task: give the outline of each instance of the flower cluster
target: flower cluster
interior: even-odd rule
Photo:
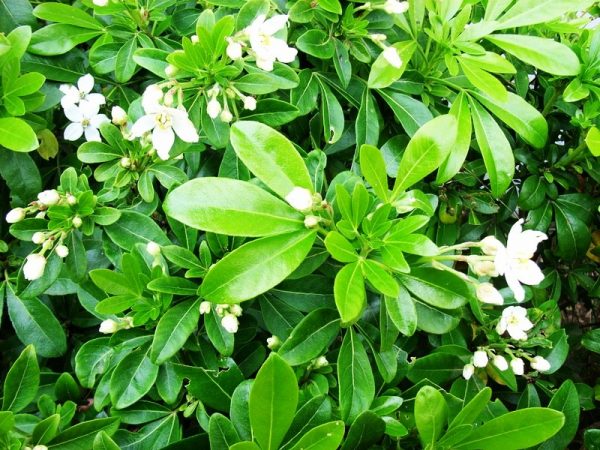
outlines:
[[[510,364],[507,360],[505,356],[495,353],[492,349],[479,349],[475,351],[469,363],[464,366],[462,374],[465,379],[470,379],[478,368],[483,369],[487,367],[490,362],[502,373],[510,368],[515,375],[525,375],[525,362],[523,358],[527,359],[532,370],[540,372],[545,372],[551,370],[551,365],[546,359],[541,356],[532,356],[520,350],[519,357],[510,351]]]
[[[239,322],[238,318],[242,315],[243,309],[237,304],[230,305],[228,304],[217,304],[215,307],[215,312],[221,319],[221,326],[228,332],[233,334],[237,332],[239,327]],[[200,314],[208,314],[211,312],[212,306],[211,302],[203,301],[200,305]]]

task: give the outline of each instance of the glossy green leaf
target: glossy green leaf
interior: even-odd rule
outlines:
[[[358,320],[366,306],[364,282],[360,262],[355,262],[345,266],[337,273],[334,283],[334,296],[336,305],[342,321],[343,325],[348,325]]]
[[[33,15],[36,17],[47,21],[59,23],[66,23],[80,27],[96,30],[100,30],[103,28],[102,24],[81,9],[76,7],[60,3],[48,2],[39,4],[33,11]]]
[[[378,92],[390,107],[396,118],[401,124],[408,135],[412,137],[424,124],[433,119],[433,115],[423,103],[407,95],[389,90],[383,90]]]
[[[400,279],[404,286],[417,297],[423,301],[433,306],[445,309],[454,309],[466,304],[473,295],[471,286],[456,276],[450,273],[431,268],[420,268],[418,269],[413,269],[410,274],[402,275]]]
[[[441,184],[451,179],[461,168],[465,160],[470,147],[472,130],[471,116],[466,95],[461,92],[454,101],[449,112],[450,115],[454,116],[457,122],[457,135],[455,144],[445,161],[441,164],[436,178],[436,182]]]
[[[465,405],[449,424],[449,430],[465,424],[474,424],[475,422],[487,406],[491,398],[492,392],[491,388],[485,387]]]
[[[113,224],[105,227],[104,229],[113,242],[124,249],[129,251],[138,243],[146,244],[151,241],[161,245],[171,245],[171,241],[166,236],[162,229],[149,217],[138,212],[130,211],[122,211],[119,220]]]
[[[566,380],[555,393],[550,400],[548,407],[563,413],[565,418],[565,422],[562,428],[553,436],[540,445],[539,450],[557,450],[567,448],[575,436],[579,427],[580,411],[580,405],[578,393],[575,385],[572,380]]]
[[[39,145],[36,134],[29,124],[20,118],[14,117],[5,117],[0,119],[0,146],[6,147],[7,149],[20,152],[28,152],[36,149]]]
[[[441,384],[458,377],[462,374],[464,363],[459,357],[453,354],[443,353],[432,353],[416,359],[410,367],[407,375],[408,379],[415,383],[422,380],[427,379],[437,384]]]
[[[118,364],[112,374],[110,381],[110,394],[112,403],[116,409],[120,409],[125,408],[133,404],[143,397],[153,386],[158,374],[158,366],[151,361],[146,350],[139,349],[131,353]]]
[[[386,170],[385,162],[381,153],[377,148],[371,145],[365,144],[360,147],[360,165],[362,174],[373,189],[378,198],[385,202],[388,200],[388,180]]]
[[[384,56],[382,51],[372,65],[368,79],[368,87],[372,89],[381,89],[387,87],[395,81],[399,79],[407,68],[411,58],[417,46],[415,42],[411,40],[410,41],[398,42],[390,46],[397,50],[402,63],[399,67],[395,67],[390,64]]]
[[[355,248],[352,245],[342,234],[336,231],[332,231],[327,234],[324,242],[327,249],[331,256],[338,261],[346,263],[354,262],[358,260],[358,255]]]
[[[105,431],[100,431],[95,437],[93,443],[93,450],[120,450],[119,447]]]
[[[65,430],[56,436],[53,440],[48,443],[48,448],[59,450],[79,450],[83,448],[93,448],[94,442],[98,433],[103,432],[110,436],[114,434],[119,425],[119,418],[104,418],[89,420],[75,425]]]
[[[415,333],[417,326],[417,314],[415,304],[407,290],[402,286],[400,286],[396,297],[385,297],[385,302],[388,315],[398,330],[406,336],[411,336]]]
[[[424,386],[418,392],[416,396],[414,410],[416,426],[419,433],[420,439],[424,446],[433,448],[446,424],[448,413],[448,408],[443,396],[438,390],[430,386]]]
[[[7,374],[4,380],[2,406],[2,411],[11,411],[16,413],[22,410],[32,402],[36,396],[40,382],[40,372],[35,349],[33,345],[28,345],[12,365]]]
[[[240,440],[238,435],[231,421],[226,417],[219,413],[215,413],[211,415],[209,423],[209,437],[211,449],[229,448]]]
[[[255,297],[280,283],[300,265],[311,248],[316,237],[316,233],[311,230],[304,230],[282,235],[262,238],[246,243],[227,255],[210,269],[202,284],[202,296],[208,300],[218,303],[237,303]]]
[[[161,318],[156,328],[154,337],[151,348],[150,358],[155,364],[159,365],[166,361],[178,352],[180,348],[184,345],[188,338],[197,328],[200,316],[199,307],[200,301],[191,299],[178,304],[166,312]]]
[[[53,414],[45,419],[38,423],[33,430],[32,435],[32,442],[36,444],[40,444],[42,445],[47,443],[55,437],[58,431],[61,416],[58,414]]]
[[[293,450],[333,450],[337,449],[343,438],[345,429],[343,422],[339,421],[334,421],[317,426],[309,431],[290,449]]]
[[[565,13],[573,11],[584,10],[592,2],[577,0],[578,1],[568,0],[520,0],[504,13],[499,19],[496,29],[503,29],[514,28],[538,24],[545,22],[551,22],[562,17]]]

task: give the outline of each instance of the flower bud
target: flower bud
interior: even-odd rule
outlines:
[[[92,3],[96,6],[103,7],[108,5],[109,1],[110,0],[93,0]]]
[[[72,223],[75,228],[77,228],[81,227],[82,223],[83,223],[82,219],[78,216],[74,216],[72,220]]]
[[[128,157],[122,157],[120,161],[120,163],[121,167],[126,168],[132,167],[131,166],[131,159]]]
[[[319,369],[323,367],[325,367],[329,365],[329,363],[325,356],[321,356],[312,361],[312,365],[314,369]]]
[[[402,14],[409,10],[409,3],[406,1],[391,0],[387,0],[383,7],[384,11],[389,14]]]
[[[206,314],[210,313],[211,309],[211,302],[207,301],[203,301],[202,303],[201,301],[199,308],[200,314]]]
[[[515,375],[523,375],[524,373],[524,363],[523,359],[519,358],[514,358],[510,360],[510,365]]]
[[[69,251],[68,247],[62,244],[59,245],[55,247],[55,249],[56,254],[61,258],[64,258],[68,256],[69,255]]]
[[[236,316],[230,313],[227,313],[222,317],[221,322],[222,327],[228,332],[234,334],[232,333],[237,333],[239,324],[238,320]]]
[[[48,447],[44,445],[40,444],[33,446],[32,450],[48,450]]]
[[[77,204],[77,199],[74,195],[70,194],[69,193],[66,197],[67,203],[72,206]]]
[[[207,114],[208,114],[210,118],[214,119],[219,116],[219,115],[221,111],[222,107],[220,103],[216,98],[213,98],[208,102],[207,107]]]
[[[286,201],[294,208],[300,211],[305,211],[311,209],[313,204],[312,193],[307,189],[301,187],[295,186],[285,198]]]
[[[155,257],[160,255],[161,251],[161,247],[156,243],[152,241],[151,241],[147,243],[146,248],[147,251],[150,255]]]
[[[38,194],[38,201],[44,205],[49,206],[51,206],[57,204],[60,200],[60,196],[58,192],[54,189],[50,190],[46,190]]]
[[[274,336],[267,338],[267,347],[272,350],[276,350],[281,345],[281,341],[280,338],[274,335]]]
[[[45,219],[46,215],[46,211],[39,211],[35,216],[36,219]]]
[[[111,111],[111,115],[112,123],[118,126],[122,126],[126,125],[128,121],[128,117],[127,113],[124,109],[119,106],[114,106]]]
[[[503,305],[504,301],[502,296],[500,293],[491,283],[486,282],[484,283],[480,283],[476,288],[476,293],[477,297],[481,302],[489,304],[498,305]]]
[[[502,243],[498,239],[493,236],[488,236],[480,241],[480,247],[483,253],[490,256],[494,256],[500,249],[504,247]]]
[[[240,305],[236,304],[234,304],[229,307],[229,309],[230,313],[237,317],[240,317],[242,314],[243,310]]]
[[[488,276],[493,277],[498,276],[498,271],[497,273],[496,267],[493,261],[476,261],[470,264],[471,268],[476,275],[481,276]]]
[[[469,380],[472,376],[474,374],[475,368],[473,364],[466,364],[463,368],[462,376],[467,380]]]
[[[217,304],[215,308],[215,312],[216,312],[218,316],[223,316],[224,314],[228,309],[228,305],[226,304]]]
[[[23,267],[23,273],[26,280],[32,281],[38,279],[42,277],[44,273],[46,262],[46,258],[41,254],[31,254],[26,257],[26,261]]]
[[[479,367],[481,368],[486,367],[489,361],[486,351],[481,350],[477,350],[479,351],[474,352],[473,359],[473,364],[475,367]]]
[[[175,101],[173,92],[174,91],[170,90],[165,94],[163,101],[164,106],[171,107],[172,107]]]
[[[550,370],[551,366],[549,362],[544,358],[541,356],[536,356],[531,360],[530,364],[532,368],[532,369],[536,370],[540,372],[544,372]]]
[[[99,332],[105,334],[110,334],[114,333],[120,329],[118,322],[117,322],[112,319],[109,319],[105,320],[101,323],[99,328]]]
[[[190,39],[193,44],[195,44],[199,42],[199,38],[196,34],[192,35]]]
[[[168,78],[172,78],[176,76],[179,71],[179,70],[177,67],[170,64],[169,63],[165,69],[165,74],[166,74]]]
[[[304,223],[305,227],[309,228],[313,228],[317,226],[320,220],[320,218],[316,216],[312,215],[307,215],[304,220]]]
[[[14,208],[7,213],[6,217],[6,221],[9,223],[16,223],[22,221],[26,216],[26,212],[24,208]]]
[[[40,244],[44,243],[46,239],[45,233],[41,232],[37,231],[39,232],[35,232],[32,236],[32,242],[39,245]]]
[[[382,42],[386,40],[387,38],[388,37],[384,34],[380,33],[369,34],[370,39],[375,42]]]
[[[220,115],[220,118],[223,122],[228,123],[232,121],[233,120],[233,116],[231,112],[227,109],[226,109],[222,111]]]
[[[495,366],[501,371],[506,371],[508,368],[508,363],[504,357],[500,355],[495,355],[492,361]]]
[[[246,110],[254,111],[256,109],[257,103],[255,98],[251,96],[247,96],[243,98],[243,108]]]
[[[235,60],[242,58],[242,44],[230,38],[228,40],[229,43],[227,47],[226,52],[227,55],[230,59]]]
[[[386,47],[383,52],[383,55],[386,60],[392,67],[396,68],[400,68],[402,65],[402,61],[400,57],[399,53],[397,49],[393,47]]]

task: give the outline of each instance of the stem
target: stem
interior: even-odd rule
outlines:
[[[587,148],[587,145],[585,141],[582,141],[573,151],[569,152],[561,158],[555,166],[557,168],[564,168],[570,164],[574,162],[578,161]]]

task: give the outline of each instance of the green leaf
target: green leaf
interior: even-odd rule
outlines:
[[[369,90],[365,89],[363,93],[360,106],[355,124],[356,143],[359,148],[364,144],[377,145],[379,140],[380,131],[379,110],[376,102]]]
[[[578,393],[575,385],[572,380],[566,380],[551,398],[548,407],[563,413],[565,418],[565,422],[562,428],[552,437],[540,445],[539,450],[559,450],[567,448],[575,436],[578,430],[580,415],[580,405]]]
[[[0,174],[11,191],[12,203],[14,206],[27,204],[32,200],[36,198],[37,194],[42,190],[41,176],[38,168],[29,154],[5,151],[0,151]],[[26,240],[32,239],[30,235]],[[43,229],[48,228],[44,225]]]
[[[416,426],[423,446],[433,448],[446,424],[448,413],[448,407],[442,394],[436,389],[430,386],[424,386],[418,392],[416,396],[414,410]]]
[[[352,245],[342,234],[336,231],[330,231],[327,235],[324,241],[326,248],[333,258],[341,262],[348,263],[354,262],[358,260],[358,255],[355,248]]]
[[[527,142],[535,148],[543,148],[547,142],[548,134],[548,125],[545,119],[539,111],[521,97],[513,93],[509,93],[505,101],[501,101],[474,93],[472,94],[489,110],[507,125],[514,130]]]
[[[486,71],[479,68],[479,65],[470,61],[470,60],[458,57],[458,60],[464,74],[467,78],[475,87],[491,97],[495,100],[502,102],[506,101],[508,93],[503,84],[497,78]]]
[[[457,136],[457,121],[452,115],[441,115],[429,121],[416,132],[409,142],[400,162],[392,198],[396,198],[409,187],[421,180],[440,166],[452,149]],[[446,130],[443,134],[439,133],[440,129]]]
[[[83,344],[79,349],[75,357],[75,372],[82,386],[88,388],[93,388],[97,376],[103,374],[108,368],[111,359],[114,353],[113,349],[109,344],[109,337],[92,339]]]
[[[70,24],[55,23],[46,26],[34,32],[32,36],[30,44],[27,51],[36,55],[48,56],[61,55],[66,53],[78,45],[94,38],[101,34],[101,31],[84,28]]]
[[[322,30],[318,29],[309,29],[296,40],[296,47],[303,52],[321,59],[329,59],[333,57],[335,50],[334,41],[330,38],[329,34]]]
[[[597,157],[600,156],[600,131],[596,126],[590,128],[586,136],[585,141],[592,155]]]
[[[9,370],[4,380],[2,407],[2,411],[11,411],[15,413],[21,411],[33,401],[37,394],[40,381],[40,372],[37,360],[35,349],[33,345],[28,345],[21,353]]]
[[[135,36],[126,41],[116,54],[115,76],[116,80],[120,83],[124,83],[130,80],[133,75],[134,75],[137,65],[133,57],[135,52],[137,49],[137,39]]]
[[[573,11],[585,10],[591,1],[555,0],[521,0],[516,3],[498,19],[498,24],[495,28],[499,30],[533,25],[546,22],[551,22],[562,17],[565,13]]]
[[[100,431],[95,437],[93,443],[93,450],[120,450],[119,446],[117,445],[105,431]]]
[[[224,356],[230,356],[233,352],[235,340],[233,334],[224,329],[220,322],[221,319],[212,308],[210,314],[206,314],[204,317],[204,322],[208,338],[217,351]]]
[[[331,343],[338,333],[340,328],[340,320],[336,311],[329,309],[321,308],[310,312],[296,325],[289,336],[278,351],[279,356],[292,366],[304,364],[323,354]]]
[[[153,386],[158,374],[158,366],[153,363],[148,356],[148,351],[139,349],[130,353],[126,358],[122,359],[113,371],[110,381],[110,394],[112,403],[116,409],[123,409],[133,404],[143,397]]]
[[[335,421],[320,425],[308,431],[290,450],[333,450],[337,449],[343,438],[345,429],[343,422],[339,421]]]
[[[298,387],[296,377],[293,371],[281,357],[273,353],[269,357],[258,372],[251,389],[248,406],[253,435],[260,446],[263,450],[276,450],[281,443],[292,421],[296,410],[298,399]]]
[[[178,295],[195,295],[197,291],[198,285],[194,282],[181,277],[167,276],[162,276],[149,282],[147,286],[148,289],[157,292]]]
[[[337,273],[334,283],[334,296],[336,305],[344,326],[354,323],[359,319],[366,306],[366,301],[364,283],[360,262],[358,261],[345,266]]]
[[[79,450],[85,448],[89,449],[93,447],[96,436],[99,432],[104,432],[110,436],[114,434],[119,425],[119,418],[105,418],[89,420],[75,425],[65,430],[48,443],[48,447],[54,450]]]
[[[298,230],[304,229],[303,216],[286,203],[253,184],[237,180],[221,178],[205,177],[192,180],[176,188],[168,195],[163,205],[166,214],[188,226],[220,234],[255,237],[276,235]],[[234,126],[232,136],[237,134]]]
[[[61,417],[60,414],[53,414],[45,419],[38,423],[33,430],[32,435],[32,443],[37,444],[35,445],[41,444],[42,445],[47,443],[56,436],[58,430]]]
[[[586,348],[591,351],[596,353],[600,353],[600,328],[596,328],[585,333],[581,340],[581,344]]]
[[[415,304],[407,290],[400,285],[397,297],[385,297],[385,302],[388,315],[398,330],[406,336],[411,336],[415,333],[417,326],[417,314]]]
[[[141,243],[146,244],[151,241],[161,245],[170,245],[171,242],[157,224],[149,217],[138,212],[130,211],[122,211],[121,216],[118,221],[103,228],[114,243],[126,250],[131,251],[136,244]]]
[[[568,338],[565,329],[561,329],[556,331],[549,336],[549,339],[552,345],[552,349],[545,349],[539,352],[540,356],[542,356],[549,362],[551,367],[544,373],[552,374],[559,370],[566,360],[569,353],[569,349]]]
[[[64,354],[67,348],[66,337],[65,333],[60,323],[49,308],[37,298],[33,297],[23,298],[17,296],[12,285],[8,283],[7,296],[7,304],[10,319],[17,335],[23,344],[34,344],[38,354],[44,357],[56,357]]]
[[[327,144],[333,144],[339,141],[343,135],[345,122],[344,119],[344,112],[339,101],[330,88],[324,81],[317,77],[321,92],[321,113],[324,137]]]
[[[382,267],[381,263],[368,259],[363,261],[362,266],[363,274],[370,284],[378,291],[386,296],[395,297],[397,296],[399,287],[397,282],[392,275],[391,275]]]
[[[465,363],[457,356],[453,354],[443,353],[433,353],[416,359],[409,369],[407,378],[414,383],[427,379],[436,384],[442,384],[461,375]]]
[[[567,76],[574,76],[580,73],[580,64],[577,55],[567,46],[550,39],[535,36],[506,34],[497,34],[486,36],[485,38],[505,51],[526,63],[530,64],[539,69],[554,75]]]
[[[563,425],[565,421],[564,415],[560,412],[544,408],[529,408],[511,412],[492,419],[475,429],[467,438],[453,448],[464,450],[476,450],[484,448],[488,450],[514,450],[532,447],[546,440],[555,434]]]
[[[191,300],[191,299],[178,304],[167,311],[161,318],[157,326],[151,348],[150,357],[153,363],[159,365],[168,360],[181,349],[189,337],[197,328],[200,315],[199,308],[200,300]]]
[[[342,450],[350,450],[361,449],[363,450],[370,449],[380,441],[384,434],[386,427],[384,420],[376,414],[371,411],[365,411],[354,420],[349,429],[346,437],[342,446]]]
[[[450,180],[453,176],[457,174],[461,168],[467,156],[471,141],[472,126],[471,121],[471,116],[466,94],[461,92],[456,98],[451,107],[449,114],[454,116],[457,122],[457,135],[455,144],[447,158],[441,165],[436,178],[436,183],[441,184]]]
[[[231,143],[237,155],[252,172],[271,189],[284,199],[291,192],[294,187],[301,187],[312,191],[312,184],[308,171],[304,162],[293,145],[285,136],[266,125],[257,122],[245,121],[238,121],[231,127]]]
[[[590,240],[590,234],[587,225],[564,204],[560,200],[554,203],[555,218],[558,244],[559,253],[563,258],[572,260],[580,258],[587,251]]]
[[[0,145],[14,151],[23,152],[29,152],[38,148],[39,144],[36,134],[29,124],[22,119],[15,117],[5,117],[0,119]]]
[[[421,300],[433,306],[445,309],[453,309],[458,308],[466,304],[473,295],[472,289],[470,285],[451,273],[431,268],[420,268],[412,270],[410,274],[404,274],[399,278],[405,287]]]
[[[377,91],[391,108],[396,118],[410,137],[414,136],[419,129],[433,118],[433,116],[427,107],[421,102],[407,95],[391,91]]]
[[[219,413],[216,413],[211,415],[209,423],[209,432],[210,448],[218,449],[223,448],[229,448],[234,444],[240,441],[238,434],[230,420],[226,417]]]
[[[448,430],[467,424],[474,424],[478,418],[487,406],[491,398],[492,392],[491,388],[485,387],[480,391],[462,408],[449,425]]]
[[[49,2],[40,4],[33,10],[33,15],[36,17],[47,21],[59,23],[65,23],[94,30],[103,30],[103,25],[81,9],[76,7],[60,3]]]
[[[360,147],[360,166],[362,174],[373,189],[375,193],[382,201],[387,202],[388,198],[388,181],[385,162],[380,151],[374,146],[365,144]]]
[[[267,237],[254,240],[243,245],[227,255],[210,269],[202,284],[202,296],[208,300],[218,303],[237,303],[255,297],[280,283],[300,265],[310,250],[316,237],[316,233],[311,230],[304,230],[277,236]]]
[[[406,69],[417,46],[416,41],[411,41],[398,42],[392,45],[398,52],[402,63],[399,68],[392,66],[385,58],[382,51],[372,65],[367,82],[369,88],[374,89],[381,89],[387,87],[400,78]]]
[[[364,347],[359,338],[352,328],[348,328],[339,352],[337,363],[339,390],[339,397],[341,417],[345,423],[350,424],[362,413],[368,410],[375,396],[375,384],[373,375],[368,357]]]
[[[472,115],[476,138],[480,148],[490,180],[491,190],[494,196],[501,197],[511,183],[514,173],[515,162],[511,146],[502,130],[490,114],[475,101],[471,100]]]

